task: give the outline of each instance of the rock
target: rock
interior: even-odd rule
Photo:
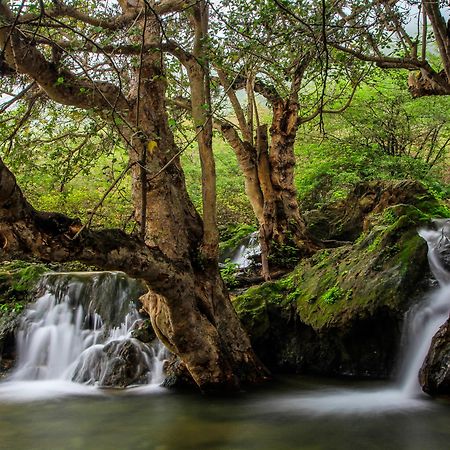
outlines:
[[[109,362],[107,369],[102,375],[99,381],[100,386],[121,387],[125,387],[134,384],[141,384],[147,382],[148,370],[146,359],[151,357],[147,349],[139,341],[132,339],[128,339],[121,341],[114,341],[106,345],[103,350]]]
[[[428,354],[420,371],[419,380],[423,390],[431,396],[450,396],[450,318],[439,330],[433,338]]]
[[[142,319],[136,321],[133,325],[131,332],[131,336],[136,339],[144,343],[149,343],[153,341],[156,337],[156,335],[151,324],[150,319]]]
[[[430,195],[420,182],[409,180],[395,182],[374,181],[358,183],[350,194],[343,200],[325,205],[317,210],[308,211],[304,215],[308,228],[312,235],[322,240],[353,241],[357,239],[363,231],[367,231],[371,226],[372,217],[380,213],[390,206],[403,204],[408,205],[415,205],[422,209],[423,205],[430,213],[430,219],[437,217],[443,217],[441,205]],[[425,205],[428,201],[429,205]],[[430,209],[434,209],[433,213]]]
[[[91,384],[96,383],[102,387],[124,388],[131,385],[144,384],[148,382],[149,369],[150,369],[148,362],[152,355],[148,346],[135,339],[132,338],[110,342],[104,346],[93,346],[84,356],[79,362],[73,376],[72,381]]]
[[[164,372],[166,375],[165,379],[162,385],[164,387],[172,389],[180,389],[178,390],[186,389],[190,390],[197,387],[183,362],[176,355],[172,354],[168,357],[164,367]]]
[[[431,218],[450,213],[417,182],[389,183],[376,182],[358,186],[348,199],[322,209],[328,219],[321,222],[328,225],[322,230],[321,239],[353,241],[339,247],[322,250],[310,258],[302,261],[292,273],[280,280],[249,289],[234,300],[235,307],[251,338],[253,346],[262,360],[271,370],[326,375],[345,375],[384,378],[391,374],[397,355],[404,313],[421,293],[428,289],[430,275],[427,258],[427,246],[417,233],[417,228],[429,222]]]
[[[442,233],[437,249],[437,253],[440,260],[445,269],[450,272],[450,220],[439,219],[435,221],[436,229],[442,228]]]

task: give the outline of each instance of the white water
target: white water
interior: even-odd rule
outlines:
[[[95,388],[92,383],[99,385],[110,364],[97,357],[108,344],[129,340],[133,322],[137,316],[136,310],[125,301],[131,293],[122,287],[118,289],[111,289],[111,283],[103,283],[100,276],[95,274],[91,289],[86,289],[86,284],[80,281],[62,278],[56,289],[48,289],[25,315],[19,339],[19,365],[11,380],[0,385],[0,401],[26,401],[57,397],[65,395],[104,395],[104,391]],[[448,317],[450,309],[450,275],[439,259],[439,252],[450,236],[449,221],[441,223],[439,231],[423,230],[419,234],[428,242],[430,266],[441,286],[412,311],[409,318],[410,349],[407,354],[404,371],[399,384],[388,389],[358,391],[346,389],[294,394],[276,397],[253,406],[267,409],[274,412],[285,411],[312,414],[371,414],[429,408],[433,405],[421,393],[418,381],[418,372],[429,348],[432,337]],[[152,392],[159,389],[163,371],[164,351],[162,347],[150,348],[142,351],[143,371],[145,383],[132,390],[133,393]],[[110,315],[109,320],[117,326],[107,327],[97,311],[102,310],[105,316],[105,302]],[[113,303],[107,298],[97,299],[104,294],[118,296],[120,301]],[[77,376],[81,377],[87,385],[70,381]],[[117,319],[125,311],[125,319],[121,321]],[[80,374],[89,374],[86,380]]]
[[[445,268],[440,256],[444,249],[448,249],[450,245],[450,220],[436,220],[437,230],[420,230],[419,235],[428,243],[428,257],[431,270],[440,286],[407,314],[407,348],[402,371],[398,383],[390,388],[386,388],[375,390],[358,390],[342,389],[307,393],[303,392],[296,395],[291,395],[270,400],[259,406],[268,407],[274,411],[288,411],[292,413],[320,415],[325,414],[373,414],[431,408],[433,404],[428,399],[422,392],[419,383],[419,372],[429,350],[432,339],[443,323],[449,318],[450,308],[450,272]]]
[[[17,366],[7,383],[0,384],[0,399],[31,400],[63,395],[102,395],[95,387],[123,387],[127,385],[146,385],[153,390],[163,382],[164,347],[159,343],[148,345],[132,337],[133,330],[142,320],[133,302],[138,296],[137,283],[121,273],[101,273],[73,274],[50,274],[41,282],[42,295],[25,311],[17,337]]]
[[[226,259],[232,264],[236,264],[237,268],[241,269],[245,269],[254,263],[255,257],[261,255],[261,250],[258,235],[258,231],[255,231],[242,240],[239,246],[230,254],[226,255]]]

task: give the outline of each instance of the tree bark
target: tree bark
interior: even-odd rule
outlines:
[[[257,134],[254,145],[241,137],[233,126],[226,122],[217,122],[216,126],[235,153],[244,177],[246,193],[258,222],[263,264],[263,275],[266,280],[270,277],[267,259],[270,249],[270,244],[272,240],[280,244],[285,243],[287,237],[293,240],[299,249],[299,255],[308,255],[317,250],[318,245],[309,234],[299,209],[294,179],[295,158],[294,151],[295,140],[298,126],[298,105],[287,100],[278,99],[273,105],[273,114],[270,132],[270,144],[268,139],[267,125],[261,125],[256,129]]]

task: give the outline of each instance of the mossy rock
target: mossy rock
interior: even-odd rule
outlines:
[[[0,264],[0,361],[1,359],[0,372],[12,365],[12,360],[14,349],[14,332],[19,322],[20,316],[26,305],[30,300],[31,294],[39,279],[49,269],[44,265],[39,263],[27,261],[7,261]]]
[[[319,209],[305,213],[305,217],[309,231],[319,239],[328,240],[348,241],[352,242],[358,238],[361,233],[369,229],[372,217],[385,211],[388,207],[398,205],[413,205],[424,214],[425,218],[446,217],[450,216],[450,210],[445,204],[436,200],[419,181],[408,180],[394,182],[376,181],[358,183],[352,191],[345,199],[325,205]]]
[[[299,264],[293,272],[283,279],[250,289],[234,300],[235,307],[250,335],[255,348],[265,362],[274,369],[318,372],[326,374],[343,374],[387,376],[392,368],[399,339],[403,315],[419,292],[426,289],[428,273],[427,244],[417,235],[417,230],[436,216],[450,216],[450,212],[417,182],[370,184],[365,190],[361,186],[346,200],[327,209],[339,211],[339,217],[358,217],[358,223],[351,226],[361,231],[354,241],[336,248],[322,250]],[[343,207],[359,211],[357,213],[338,210]],[[355,192],[360,192],[364,198],[357,199]],[[324,358],[329,362],[319,362],[318,358]],[[407,193],[401,189],[411,189]]]

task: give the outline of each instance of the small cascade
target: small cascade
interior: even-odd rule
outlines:
[[[133,337],[135,330],[143,321],[134,303],[145,291],[139,283],[118,272],[96,272],[94,273],[54,273],[46,275],[39,286],[40,296],[37,300],[24,314],[17,337],[17,366],[11,377],[11,381],[63,380],[103,387],[124,387],[132,385],[159,384],[164,380],[162,368],[165,356],[165,351],[161,343],[145,343]]]
[[[255,259],[261,254],[261,250],[259,242],[259,234],[257,230],[247,236],[241,240],[237,246],[224,253],[221,257],[221,263],[229,262],[236,265],[238,269],[246,269],[251,265],[255,263]]]
[[[431,403],[423,400],[423,394],[419,384],[419,371],[429,350],[432,339],[442,324],[448,319],[450,311],[450,219],[434,221],[435,229],[420,230],[419,234],[428,243],[428,256],[430,267],[440,286],[411,310],[406,317],[406,344],[407,349],[402,372],[397,384],[387,388],[368,390],[335,389],[324,392],[303,392],[297,395],[287,397],[279,396],[275,399],[254,405],[254,409],[266,407],[272,412],[283,411],[296,412],[309,415],[314,414],[373,414],[400,411],[409,411],[430,408]]]
[[[418,379],[418,374],[428,352],[433,337],[444,322],[448,319],[450,311],[450,272],[447,266],[446,256],[450,248],[450,220],[435,220],[436,229],[421,229],[418,234],[428,243],[428,258],[431,271],[439,284],[439,288],[434,292],[422,303],[411,310],[407,317],[407,332],[408,346],[401,378],[401,389],[406,396],[414,396],[421,392]]]

